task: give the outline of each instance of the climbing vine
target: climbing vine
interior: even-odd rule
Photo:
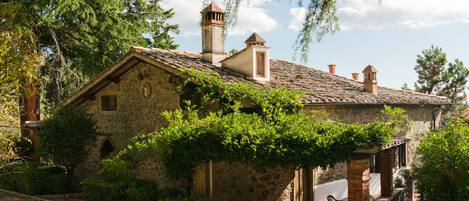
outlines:
[[[167,111],[162,114],[170,124],[158,132],[140,136],[134,139],[127,149],[118,155],[117,159],[134,160],[140,160],[142,155],[131,153],[150,153],[145,155],[161,161],[170,176],[177,177],[190,175],[193,168],[207,160],[248,163],[260,167],[266,167],[279,165],[288,166],[326,166],[349,159],[352,153],[358,150],[378,147],[389,142],[397,132],[405,128],[407,118],[404,109],[385,107],[379,120],[369,124],[347,124],[336,122],[318,120],[302,111],[303,106],[301,101],[302,93],[282,88],[271,88],[244,82],[227,83],[223,81],[220,75],[212,72],[204,72],[191,69],[183,71],[183,77],[188,79],[179,79],[179,90],[187,100],[184,108],[176,111]]]

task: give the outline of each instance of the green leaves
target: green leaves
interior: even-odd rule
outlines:
[[[313,117],[302,112],[301,93],[290,91],[284,88],[267,88],[246,83],[234,83],[228,84],[222,81],[218,74],[211,72],[203,72],[190,69],[183,72],[188,79],[180,83],[179,89],[184,93],[187,98],[185,110],[178,110],[170,112],[164,112],[163,115],[169,123],[168,127],[162,129],[157,133],[152,133],[139,138],[120,156],[132,160],[143,153],[147,157],[160,160],[169,174],[174,177],[188,176],[197,165],[208,160],[248,163],[260,167],[281,165],[288,166],[326,166],[348,159],[355,150],[378,147],[389,142],[408,120],[404,110],[388,107],[383,110],[381,120],[366,125],[350,124],[318,120]],[[137,147],[145,147],[138,151]]]
[[[40,148],[42,159],[54,162],[54,164],[60,165],[66,168],[69,174],[87,155],[88,151],[96,136],[96,129],[95,122],[91,115],[80,109],[60,109],[53,117],[46,120],[44,124],[44,127],[41,131],[41,141]]]
[[[425,201],[429,200],[434,201],[453,201],[466,200],[469,195],[469,126],[461,120],[455,119],[451,119],[445,127],[440,129],[435,130],[427,134],[418,147],[417,152],[420,156],[421,162],[414,168],[415,172],[414,176],[417,180],[417,188],[421,195],[421,200]]]

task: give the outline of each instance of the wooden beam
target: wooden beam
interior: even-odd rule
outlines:
[[[111,76],[106,79],[112,82],[117,84],[120,83],[120,77],[115,77]]]

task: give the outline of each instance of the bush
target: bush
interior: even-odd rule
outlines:
[[[91,115],[80,109],[61,109],[50,118],[45,121],[43,130],[41,132],[40,150],[42,157],[53,162],[55,164],[65,167],[69,173],[86,157],[90,146],[94,141],[96,133],[96,129],[95,122]]]
[[[115,181],[107,180],[101,177],[91,177],[86,179],[82,182],[83,186],[83,190],[85,195],[86,200],[91,201],[113,201],[117,200],[126,201],[151,201],[155,200],[158,196],[158,187],[155,183],[148,181],[136,179],[130,179],[119,181]]]
[[[64,169],[59,167],[51,166],[45,167],[41,167],[33,165],[23,164],[18,164],[8,168],[8,172],[0,176],[0,186],[7,189],[33,195],[52,194],[60,194],[69,192],[70,189],[69,186],[71,179],[69,175],[67,175]]]
[[[456,120],[454,119],[449,121],[448,125],[441,129],[434,130],[428,134],[418,147],[417,152],[421,157],[421,163],[414,168],[414,176],[417,182],[417,190],[421,193],[420,201],[466,201],[469,197],[469,126],[464,124],[462,120]]]
[[[85,179],[82,183],[86,200],[91,201],[113,201],[117,200],[126,201],[155,201],[158,197],[158,187],[156,183],[148,181],[137,179],[131,174],[131,166],[128,162],[118,159],[102,160],[102,168],[96,177],[92,177]]]

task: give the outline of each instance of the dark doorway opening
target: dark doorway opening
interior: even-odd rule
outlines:
[[[113,145],[108,141],[110,140],[106,140],[102,145],[100,151],[100,158],[101,160],[105,158],[111,154],[114,150],[114,149]]]

